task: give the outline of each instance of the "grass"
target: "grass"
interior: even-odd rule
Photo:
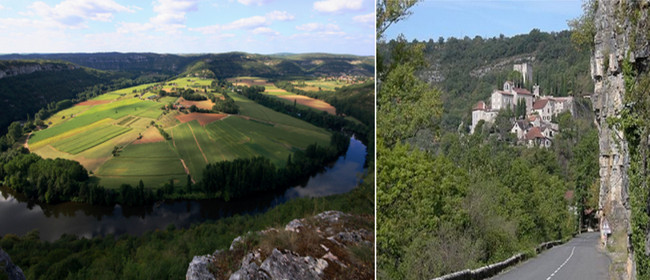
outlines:
[[[136,98],[130,98],[98,106],[94,106],[88,110],[69,120],[41,131],[34,133],[30,139],[30,145],[34,144],[45,139],[59,135],[63,133],[83,127],[108,118],[115,120],[131,115],[144,117],[157,118],[162,112],[160,109],[160,103],[149,101],[143,101]]]
[[[257,119],[276,124],[281,124],[294,127],[326,133],[326,130],[315,126],[309,123],[285,114],[280,113],[254,102],[239,94],[233,93],[231,96],[239,107],[241,115],[245,115]]]
[[[309,80],[303,82],[307,85],[305,87],[301,87],[297,86],[298,83],[304,81],[293,81],[294,86],[300,89],[308,91],[318,91],[319,86],[323,91],[334,91],[338,86],[339,88],[350,84],[344,82],[334,81]]]
[[[61,151],[72,154],[76,154],[96,146],[109,140],[132,129],[118,126],[107,125],[100,128],[85,131],[52,144],[52,146]]]
[[[203,170],[206,164],[204,157],[199,148],[191,130],[190,129],[190,123],[199,123],[195,121],[185,123],[172,128],[173,134],[173,140],[175,143],[176,150],[187,166],[194,178],[201,178]]]
[[[55,124],[48,128],[34,133],[29,140],[30,150],[47,158],[60,157],[78,161],[100,178],[100,185],[114,189],[125,183],[136,185],[141,178],[147,187],[161,187],[171,179],[184,186],[187,174],[181,162],[182,158],[194,180],[200,180],[206,163],[258,156],[265,156],[278,166],[283,166],[289,154],[298,149],[303,149],[312,143],[328,144],[330,135],[328,131],[293,117],[272,110],[235,93],[231,94],[240,108],[240,116],[231,116],[204,126],[195,121],[183,124],[174,118],[179,112],[173,111],[163,114],[162,105],[177,101],[178,97],[163,97],[157,102],[133,97],[133,89],[142,90],[155,84],[148,84],[119,90],[99,96],[94,100],[111,100],[111,102],[89,106],[75,106],[54,115],[50,120]],[[137,137],[149,127],[153,120],[173,136],[173,141],[139,144],[132,144]],[[180,78],[166,83],[176,83],[178,87],[209,86],[213,81],[196,78]],[[119,156],[113,157],[112,152],[115,146],[124,147]]]
[[[96,174],[101,179],[100,184],[106,187],[112,188],[116,188],[125,182],[136,186],[141,178],[147,187],[158,188],[168,182],[171,177],[178,181],[183,183],[186,179],[186,175],[178,154],[173,150],[168,141],[162,142],[139,144],[131,144],[124,148],[117,157],[113,157],[100,167]]]

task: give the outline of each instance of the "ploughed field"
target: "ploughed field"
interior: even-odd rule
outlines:
[[[164,109],[167,104],[185,102],[180,98],[171,96],[157,97],[158,90],[172,91],[184,88],[192,88],[201,95],[213,80],[193,78],[181,78],[161,84],[150,84],[127,88],[107,93],[57,113],[44,122],[51,126],[33,133],[28,141],[29,150],[46,158],[59,157],[78,161],[100,179],[100,185],[110,188],[118,188],[123,182],[136,186],[141,179],[147,188],[161,187],[172,180],[174,184],[185,185],[188,173],[194,181],[199,181],[206,163],[258,156],[265,156],[278,166],[283,166],[291,153],[314,143],[328,145],[330,134],[325,130],[298,119],[269,109],[235,93],[229,93],[241,110],[237,115],[218,113],[191,113]],[[169,140],[165,139],[160,130],[169,136]]]

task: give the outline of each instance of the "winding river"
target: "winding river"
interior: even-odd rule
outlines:
[[[349,147],[345,155],[340,157],[323,171],[311,177],[304,185],[292,187],[281,193],[269,194],[227,202],[215,199],[169,201],[151,206],[127,207],[118,205],[114,207],[98,206],[79,203],[63,203],[55,205],[29,203],[23,196],[12,191],[6,187],[0,187],[0,236],[7,234],[23,235],[33,230],[39,230],[41,239],[52,241],[57,239],[63,234],[72,234],[89,238],[94,236],[111,234],[118,235],[124,234],[139,235],[147,231],[166,228],[170,224],[185,228],[194,223],[218,219],[236,214],[250,214],[264,212],[272,207],[292,199],[302,197],[317,197],[348,192],[357,186],[365,169],[366,146],[356,138],[351,138]]]

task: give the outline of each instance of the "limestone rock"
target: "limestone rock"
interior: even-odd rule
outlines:
[[[4,251],[0,248],[0,268],[4,268],[6,274],[9,280],[24,280],[26,279],[22,270],[12,262],[10,256]]]
[[[261,264],[261,269],[265,271],[270,275],[271,279],[322,279],[323,273],[328,264],[324,259],[315,259],[311,256],[301,257],[290,251],[283,253],[276,249],[274,249],[271,255]]]
[[[193,259],[189,265],[188,269],[186,273],[186,280],[211,280],[216,279],[209,269],[212,265],[214,258],[212,255],[206,255],[204,256],[194,256]]]

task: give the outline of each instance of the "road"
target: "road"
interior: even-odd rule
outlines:
[[[598,249],[599,239],[599,232],[593,232],[579,235],[563,245],[557,246],[542,253],[536,257],[520,264],[499,275],[490,279],[497,280],[522,280],[529,279],[552,280],[562,280],[566,279],[577,280],[583,279],[596,280],[600,279],[609,280],[608,272],[610,260],[605,254]]]

